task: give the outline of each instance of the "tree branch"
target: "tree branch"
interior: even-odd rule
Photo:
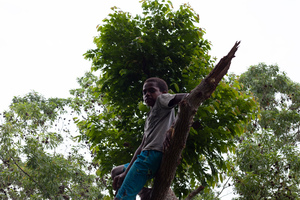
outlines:
[[[190,200],[198,194],[203,190],[204,190],[205,187],[201,185],[202,186],[200,186],[189,194],[187,198],[184,200]]]
[[[27,176],[36,184],[38,185],[38,183],[26,172],[19,166],[13,157],[10,157],[13,161],[16,166]]]
[[[235,44],[228,54],[219,61],[219,62],[206,78],[195,88],[191,91],[190,95],[184,98],[179,104],[180,110],[178,117],[174,125],[174,136],[167,151],[164,154],[161,166],[159,171],[154,181],[153,190],[151,197],[151,200],[165,200],[166,195],[171,184],[174,178],[177,166],[179,162],[183,149],[184,149],[191,125],[192,125],[194,115],[196,114],[197,110],[201,103],[208,99],[215,90],[217,86],[227,72],[230,66],[232,58],[235,58],[235,53],[239,46],[240,42],[236,42]]]
[[[227,187],[226,186],[229,181],[231,178],[232,177],[229,177],[226,182],[223,186],[222,189],[216,197],[217,199],[221,194]]]
[[[20,167],[12,156],[9,158],[11,158],[16,166],[27,176],[36,184],[39,188],[47,194],[48,193],[46,189],[33,179],[33,177],[32,177]],[[48,198],[51,200],[52,198],[49,196]]]

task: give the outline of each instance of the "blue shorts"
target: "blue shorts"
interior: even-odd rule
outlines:
[[[137,195],[141,190],[148,180],[153,178],[160,166],[163,154],[162,152],[150,150],[145,150],[147,151],[142,151],[140,155],[137,156],[137,158],[129,170],[124,180],[122,185],[118,191],[116,198],[120,200],[135,200]],[[128,166],[128,164],[124,165],[125,170]]]

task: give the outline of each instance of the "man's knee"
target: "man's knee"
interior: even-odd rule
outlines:
[[[112,179],[114,179],[114,177],[124,172],[124,165],[119,165],[121,166],[118,166],[112,169],[111,174]]]

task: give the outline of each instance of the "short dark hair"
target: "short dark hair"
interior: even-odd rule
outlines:
[[[156,82],[158,87],[159,88],[161,92],[168,92],[168,86],[166,82],[164,80],[157,77],[150,77],[152,78],[148,78],[144,83],[149,82]]]

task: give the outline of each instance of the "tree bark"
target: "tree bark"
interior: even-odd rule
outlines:
[[[169,147],[164,154],[161,166],[159,171],[154,181],[153,189],[151,193],[151,200],[165,200],[169,190],[171,184],[174,178],[177,166],[181,157],[181,154],[185,146],[189,131],[193,121],[193,118],[197,111],[199,106],[207,99],[208,99],[215,90],[218,84],[227,72],[230,66],[232,58],[235,58],[235,53],[239,46],[240,42],[236,42],[235,44],[228,54],[219,61],[219,62],[206,78],[202,80],[200,84],[190,92],[189,96],[185,97],[179,104],[179,110],[178,117],[173,127],[171,127],[173,133],[173,137]]]
[[[185,200],[190,200],[202,191],[205,187],[201,185],[202,186],[200,186],[189,194],[186,198]]]

